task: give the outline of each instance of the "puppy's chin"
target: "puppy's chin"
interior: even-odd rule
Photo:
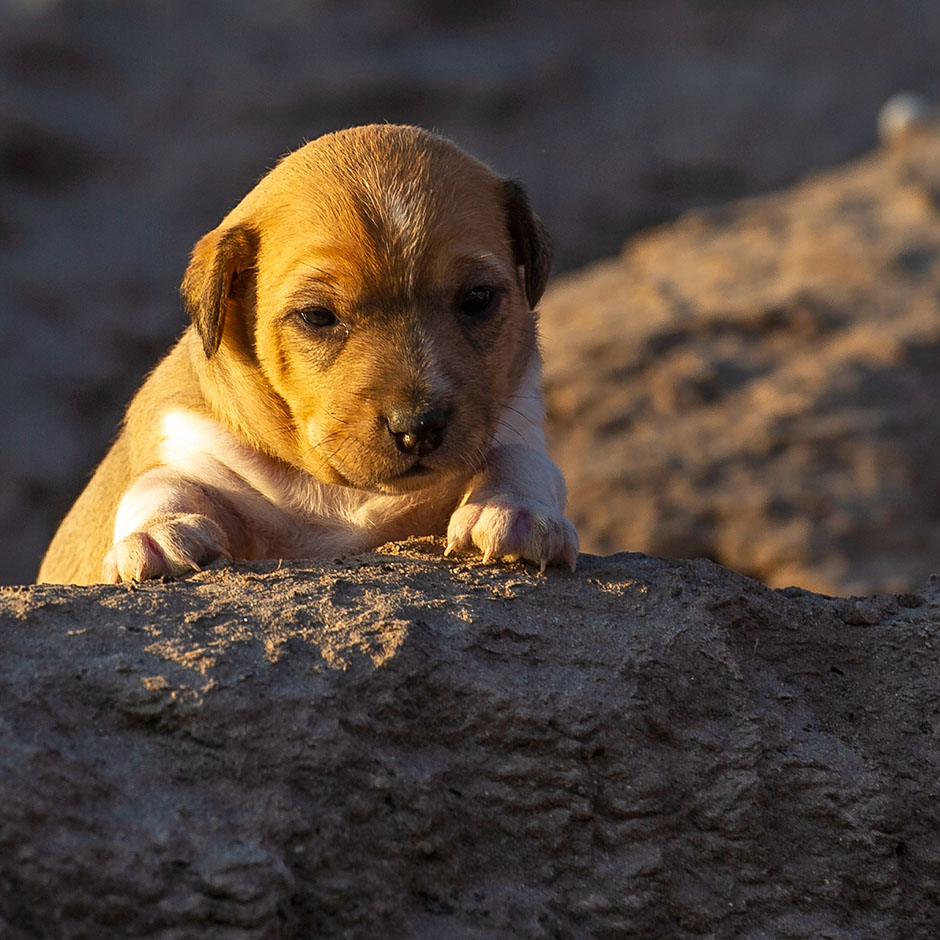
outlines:
[[[451,481],[459,475],[454,471],[431,467],[422,463],[418,463],[404,472],[376,482],[375,486],[379,491],[390,495],[405,494],[438,488],[444,483]]]
[[[472,475],[458,472],[452,469],[434,468],[420,463],[404,471],[380,478],[369,477],[356,478],[354,474],[343,478],[344,485],[385,495],[405,495],[422,491],[439,489],[457,479]]]

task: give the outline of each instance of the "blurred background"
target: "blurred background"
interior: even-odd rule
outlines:
[[[717,248],[715,240],[751,209],[734,200],[790,186],[811,171],[837,166],[875,147],[877,110],[889,95],[910,87],[940,100],[940,5],[926,0],[580,0],[572,2],[381,0],[137,0],[0,0],[0,530],[6,534],[0,581],[31,581],[44,546],[112,437],[128,397],[185,324],[176,291],[190,249],[283,153],[328,130],[370,121],[417,123],[447,135],[504,174],[522,179],[554,238],[558,276],[544,304],[553,435],[572,481],[572,507],[588,550],[705,554],[775,584],[790,579],[825,590],[902,588],[940,567],[940,548],[926,536],[872,567],[862,557],[903,512],[930,526],[940,518],[937,495],[912,507],[909,492],[927,493],[934,478],[900,471],[889,480],[897,508],[880,515],[879,465],[851,473],[835,460],[843,495],[828,500],[813,492],[825,475],[813,461],[790,461],[760,497],[747,539],[733,537],[741,478],[732,453],[749,447],[739,420],[719,410],[733,393],[740,410],[778,360],[753,359],[753,346],[781,333],[739,330],[734,350],[715,339],[716,300],[705,333],[688,326],[690,289],[682,286],[705,254],[723,268],[748,262],[740,245]],[[711,508],[690,509],[679,496],[662,507],[664,480],[688,481],[690,456],[668,442],[670,430],[687,443],[690,407],[713,441],[733,428],[727,448],[698,473]],[[809,326],[789,330],[786,351],[819,347],[821,321],[843,335],[852,311],[834,310],[796,283],[777,304],[784,321],[806,308]],[[590,359],[598,349],[577,347],[581,318],[609,346],[606,372],[562,359],[564,345]],[[895,272],[934,297],[932,243]],[[835,398],[818,386],[808,408],[818,415],[858,406],[861,379]],[[660,394],[646,418],[635,412],[650,362],[634,362],[639,347],[654,359]],[[736,300],[736,322],[765,322],[773,305],[754,297]],[[754,547],[783,524],[789,533],[781,565]],[[605,437],[604,481],[584,476],[597,435]],[[926,300],[917,334],[930,349],[937,312]],[[773,455],[800,448],[802,429],[793,421]],[[671,222],[693,209],[678,226],[685,261],[674,264]],[[910,383],[898,379],[891,399],[903,412]],[[917,433],[930,437],[933,406],[925,403]],[[586,396],[613,402],[592,419]],[[615,470],[636,464],[642,449],[643,480]],[[845,528],[848,503],[868,528]],[[841,433],[878,434],[863,420]],[[910,457],[914,468],[933,458],[929,448]],[[734,362],[752,362],[746,383]],[[760,453],[748,480],[762,479]],[[616,260],[596,269],[583,267],[606,256]],[[739,206],[722,218],[708,207]],[[754,277],[742,266],[731,282]],[[885,454],[902,445],[886,437]]]

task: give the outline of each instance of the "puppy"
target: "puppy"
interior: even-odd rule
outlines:
[[[479,551],[484,559],[513,558],[575,566],[579,540],[564,512],[565,482],[545,451],[535,308],[548,278],[551,249],[520,185],[498,177],[447,140],[413,127],[376,125],[325,135],[283,159],[219,225],[196,244],[180,291],[192,324],[131,401],[117,439],[56,534],[41,565],[39,581],[79,583],[132,581],[188,573],[219,557],[244,559],[336,557],[413,535],[447,533],[447,551]]]

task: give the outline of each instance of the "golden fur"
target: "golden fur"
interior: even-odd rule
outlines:
[[[544,450],[534,308],[547,280],[550,257],[547,239],[523,192],[444,139],[412,127],[376,125],[326,135],[283,159],[194,250],[180,290],[192,324],[131,401],[120,435],[57,532],[40,568],[39,580],[82,583],[176,576],[219,557],[320,557],[369,549],[393,538],[448,531],[448,550],[479,549],[485,558],[516,557],[574,565],[578,538],[563,514],[565,484]]]

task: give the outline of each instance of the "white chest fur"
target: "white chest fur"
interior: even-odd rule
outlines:
[[[119,505],[115,527],[116,542],[133,532],[143,530],[152,518],[183,510],[193,485],[220,496],[223,503],[234,508],[243,524],[249,528],[259,556],[274,557],[323,556],[364,550],[416,532],[442,532],[461,489],[452,482],[436,490],[404,495],[385,495],[318,481],[308,473],[256,451],[209,417],[186,411],[172,411],[164,416],[160,449],[161,466],[139,477],[127,492]]]

